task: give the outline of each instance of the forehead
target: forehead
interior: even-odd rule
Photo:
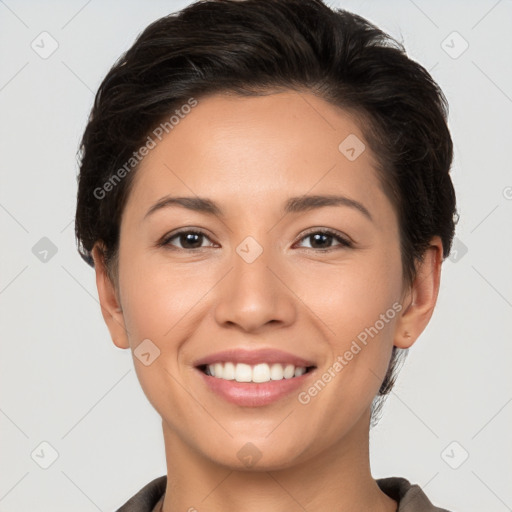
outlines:
[[[377,161],[364,140],[361,129],[350,114],[309,93],[286,91],[262,96],[244,97],[237,95],[217,94],[198,100],[197,105],[186,114],[174,119],[175,124],[159,139],[152,135],[155,144],[142,161],[136,173],[129,203],[148,206],[166,194],[183,195],[206,195],[226,204],[226,208],[247,207],[249,202],[255,206],[283,200],[288,197],[308,194],[342,193],[364,203],[375,204],[384,200],[375,168]]]

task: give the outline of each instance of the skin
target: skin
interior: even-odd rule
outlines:
[[[110,280],[103,262],[100,242],[94,248],[97,285],[103,315],[116,347],[133,350],[145,339],[151,339],[161,353],[148,367],[134,357],[134,365],[144,393],[161,416],[168,472],[163,511],[255,512],[312,511],[396,511],[397,503],[382,492],[371,475],[369,460],[370,407],[385,374],[393,346],[410,348],[429,322],[437,299],[442,259],[442,240],[434,237],[411,287],[403,283],[397,215],[380,186],[375,169],[376,158],[368,147],[352,162],[337,147],[350,133],[365,141],[357,123],[345,112],[309,93],[285,91],[252,98],[217,94],[205,98],[143,159],[122,215],[117,279]],[[348,349],[357,335],[373,324],[395,303],[403,308],[307,405],[300,404],[295,393],[263,407],[241,407],[225,401],[205,386],[192,363],[199,357],[229,348],[278,348],[316,362],[316,377],[299,391],[309,388]],[[285,200],[306,194],[342,194],[365,205],[374,220],[348,206],[331,206],[282,215]],[[220,205],[224,215],[210,215],[176,206],[161,208],[145,218],[148,209],[166,195],[207,197]],[[235,250],[248,235],[264,249],[261,255],[249,264]],[[318,242],[306,233],[309,228],[332,229],[354,243],[350,248],[333,238]],[[180,228],[194,228],[206,233],[187,245],[187,239],[175,237],[164,247],[157,242]],[[250,441],[262,455],[253,467],[247,467],[236,453]]]

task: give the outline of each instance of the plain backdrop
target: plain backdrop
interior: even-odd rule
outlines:
[[[150,22],[187,5],[189,1],[32,1],[0,0],[0,211],[1,249],[0,286],[1,349],[0,368],[0,512],[114,511],[151,479],[166,473],[160,418],[144,397],[135,375],[131,354],[114,347],[100,314],[93,272],[79,257],[75,247],[73,224],[75,206],[78,145],[98,86],[110,67]],[[457,194],[460,217],[452,255],[444,263],[438,306],[429,325],[411,351],[379,424],[370,434],[373,477],[402,476],[421,486],[434,503],[454,511],[512,511],[512,323],[512,170],[510,154],[512,139],[512,4],[511,0],[451,1],[402,0],[386,1],[330,1],[330,6],[340,6],[365,17],[404,43],[409,55],[428,69],[446,94],[450,105],[449,123],[456,148],[452,174]]]

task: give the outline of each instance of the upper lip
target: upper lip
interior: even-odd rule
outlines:
[[[238,349],[229,349],[205,356],[195,361],[194,366],[198,367],[200,366],[224,362],[243,363],[253,365],[260,363],[268,363],[272,364],[276,363],[291,364],[297,367],[306,367],[315,366],[314,362],[305,359],[289,353],[279,350],[267,348],[267,349],[250,350]]]

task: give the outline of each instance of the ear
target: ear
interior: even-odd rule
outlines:
[[[437,236],[431,240],[429,248],[425,252],[423,262],[418,262],[416,277],[402,304],[404,309],[396,324],[394,345],[400,348],[410,348],[426,327],[433,313],[439,291],[443,248],[441,238]]]
[[[108,328],[113,342],[117,347],[125,349],[129,347],[129,342],[122,310],[115,286],[107,272],[104,255],[104,248],[100,243],[96,243],[93,248],[92,253],[96,275],[96,282],[102,314],[105,322]]]

